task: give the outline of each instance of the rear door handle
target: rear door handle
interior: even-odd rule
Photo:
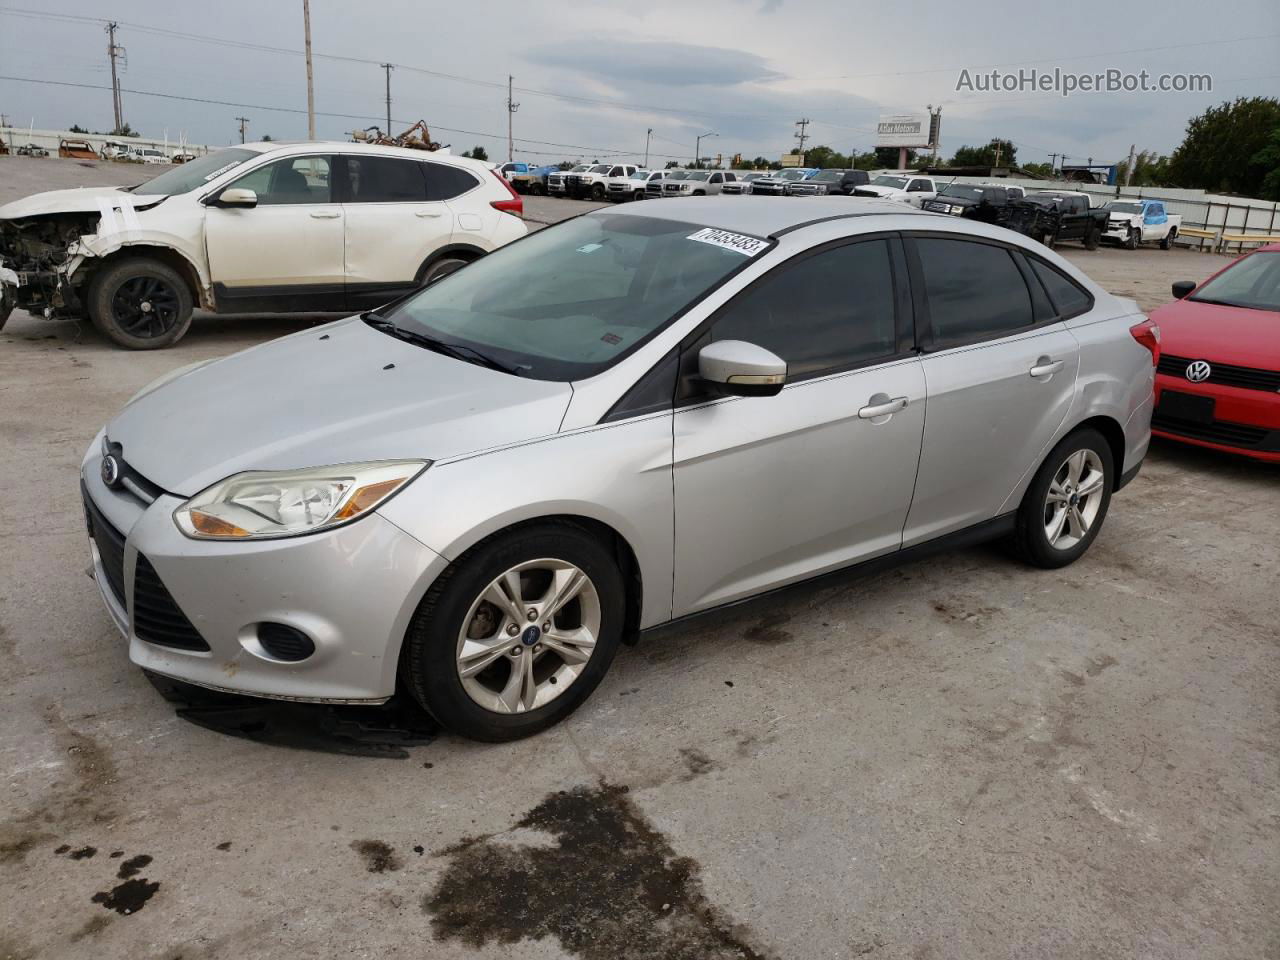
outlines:
[[[1029,371],[1031,377],[1036,378],[1046,378],[1062,370],[1064,366],[1064,361],[1059,360],[1055,361],[1051,361],[1046,358],[1041,358]]]
[[[327,210],[314,210],[310,212],[310,217],[317,219],[335,219],[340,216],[340,212]]]
[[[908,403],[908,397],[899,397],[877,404],[865,406],[858,411],[859,418],[866,419],[873,419],[890,415],[904,409]]]
[[[420,218],[438,218],[444,215],[443,213],[438,211],[416,211],[415,215]]]

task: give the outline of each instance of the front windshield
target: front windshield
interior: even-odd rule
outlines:
[[[589,169],[588,165],[584,164],[580,164],[572,168],[569,172],[585,172]]]
[[[607,369],[731,274],[752,260],[732,244],[760,247],[761,242],[730,234],[708,239],[702,225],[645,217],[603,213],[580,217],[549,227],[496,251],[442,279],[384,312],[387,319],[412,334],[426,335],[488,356],[530,378],[559,381],[580,380]]]
[[[1187,299],[1195,301],[1280,312],[1280,252],[1256,252],[1242,259],[1208,282]]]
[[[740,176],[739,179],[750,182],[765,176],[767,175],[762,172],[751,172]]]
[[[260,155],[257,151],[235,148],[226,148],[188,162],[149,181],[132,188],[133,193],[139,195],[175,195],[184,194],[204,186],[210,181],[239,165]]]
[[[595,173],[606,173],[610,170],[610,166],[606,164],[601,164],[590,168],[590,172]]]
[[[962,184],[949,184],[938,190],[938,196],[953,197],[980,201],[983,197],[983,190],[979,187]]]
[[[905,178],[883,175],[879,175],[870,182],[874,185],[890,187],[900,189],[905,188],[907,182]]]
[[[638,180],[646,180],[650,173],[646,171],[638,171],[630,175],[629,179]]]
[[[687,179],[689,175],[688,171],[677,170],[667,174],[666,179],[669,180],[680,180]]]
[[[1136,214],[1141,212],[1141,205],[1136,203],[1128,202],[1111,202],[1106,205],[1106,209],[1111,212],[1130,214]]]
[[[843,176],[843,171],[833,170],[823,171],[810,178],[816,181],[831,182],[841,180]]]
[[[710,173],[706,171],[696,171],[688,174],[686,179],[700,181],[704,181],[708,179],[710,175]]]

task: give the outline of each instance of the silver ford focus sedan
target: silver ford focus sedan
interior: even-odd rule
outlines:
[[[286,700],[376,704],[405,689],[449,729],[483,741],[533,734],[567,716],[597,687],[619,647],[649,629],[836,571],[874,567],[942,547],[1004,537],[1029,564],[1055,568],[1080,558],[1100,532],[1112,494],[1136,474],[1147,449],[1159,331],[1131,302],[1112,297],[1051,251],[1003,229],[864,198],[656,201],[592,214],[532,234],[389,306],[174,373],[141,391],[95,438],[82,464],[82,484],[97,584],[138,666],[198,686]]]

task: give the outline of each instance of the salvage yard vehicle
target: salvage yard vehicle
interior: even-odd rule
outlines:
[[[1060,191],[1032,193],[1010,202],[1005,225],[1010,228],[1033,238],[1050,247],[1067,240],[1079,240],[1088,251],[1096,249],[1108,222],[1108,212],[1102,208],[1091,208],[1089,195],[1077,192]]]
[[[1119,243],[1133,251],[1142,243],[1156,241],[1163,250],[1169,250],[1181,225],[1182,216],[1167,213],[1164,203],[1158,200],[1116,200],[1103,205],[1108,217],[1102,239]]]
[[[25,156],[41,158],[45,158],[49,156],[49,150],[34,143],[30,142],[16,148],[15,154],[19,156]]]
[[[1262,247],[1236,260],[1199,285],[1190,280],[1173,284],[1174,302],[1158,309],[1151,317],[1161,326],[1161,349],[1155,387],[1157,403],[1152,423],[1154,434],[1186,443],[1240,454],[1280,464],[1280,243]]]
[[[567,171],[555,172],[550,173],[547,178],[547,195],[564,197],[568,197],[568,183],[567,178],[572,175],[589,171],[591,164],[578,164]]]
[[[788,192],[790,196],[852,195],[857,188],[869,184],[870,180],[869,174],[863,170],[823,169],[806,179],[791,184]]]
[[[792,184],[804,180],[818,172],[818,168],[788,168],[770,173],[766,176],[753,181],[751,187],[751,194],[761,196],[783,196],[788,195]]]
[[[128,158],[130,154],[130,149],[127,145],[111,141],[107,141],[103,143],[100,152],[100,157],[105,160],[120,160]]]
[[[709,198],[605,208],[546,228],[388,306],[171,373],[139,392],[92,441],[80,469],[93,569],[107,609],[137,666],[176,681],[261,697],[370,704],[404,689],[449,729],[480,740],[512,740],[549,727],[576,709],[600,682],[619,647],[652,628],[849,567],[865,571],[935,550],[1003,536],[1030,565],[1055,569],[1080,558],[1099,534],[1113,493],[1136,475],[1148,446],[1157,331],[1132,302],[1111,296],[1058,256],[1018,234],[966,220],[923,215],[897,202],[767,198],[735,203]]]
[[[130,152],[135,161],[147,164],[166,164],[170,161],[160,149],[151,148],[133,147]]]
[[[724,184],[721,191],[721,195],[751,195],[754,182],[768,175],[767,171],[746,171],[736,173],[736,178],[734,182]]]
[[[102,333],[121,346],[142,350],[168,346],[186,334],[195,307],[220,313],[342,311],[388,302],[525,234],[520,197],[482,161],[416,150],[349,143],[308,142],[285,145],[269,142],[222,149],[131,187],[82,188],[36,194],[0,207],[0,284],[7,302],[49,319],[89,317]]]
[[[62,158],[73,159],[98,160],[99,156],[90,143],[86,140],[62,139],[59,144],[58,156]]]
[[[923,207],[924,211],[962,217],[995,224],[1003,223],[1007,216],[1010,200],[1024,197],[1024,188],[993,184],[972,184],[951,183],[940,185],[935,198],[924,202]]]
[[[638,169],[635,164],[594,164],[581,171],[572,172],[565,177],[565,187],[568,197],[601,201],[606,198],[606,185],[608,177],[627,177]]]
[[[876,197],[904,202],[916,207],[922,207],[924,203],[936,195],[937,189],[935,181],[929,177],[906,173],[902,174],[883,174],[873,177],[869,184],[856,188],[853,195],[861,197]]]
[[[660,183],[664,178],[664,171],[652,171],[640,169],[626,176],[611,176],[606,181],[606,187],[607,199],[613,202],[622,202],[645,199],[647,185],[651,182]]]
[[[679,178],[672,177],[662,182],[662,197],[684,197],[717,195],[726,183],[736,182],[736,174],[726,171],[696,169],[683,171],[684,176]]]

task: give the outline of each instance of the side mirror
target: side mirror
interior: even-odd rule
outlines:
[[[1172,283],[1172,293],[1175,298],[1180,300],[1186,298],[1197,286],[1196,282],[1184,280]]]
[[[258,200],[255,191],[249,189],[232,187],[224,190],[217,197],[216,204],[221,207],[248,208],[256,207]]]
[[[766,349],[744,341],[726,340],[709,343],[698,352],[699,376],[718,393],[734,396],[773,396],[781,391],[786,382],[787,366],[785,361]]]

